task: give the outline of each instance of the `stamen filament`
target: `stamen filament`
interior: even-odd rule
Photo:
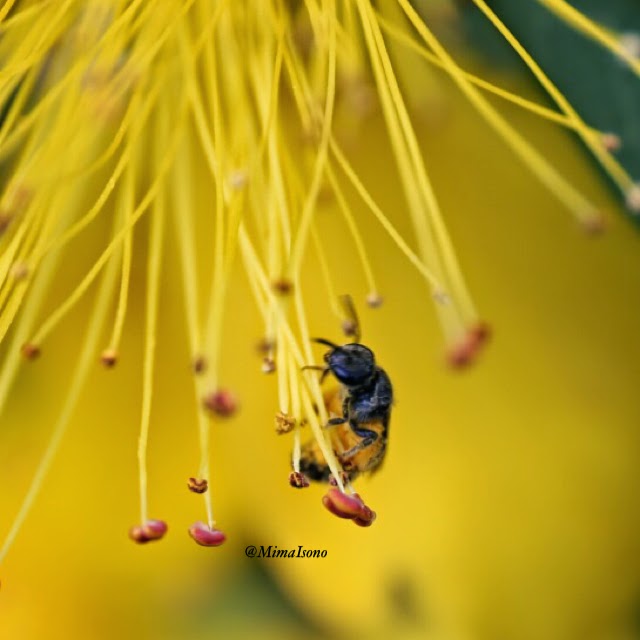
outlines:
[[[147,462],[147,454],[153,387],[153,378],[156,343],[158,308],[164,227],[165,206],[164,201],[164,190],[160,189],[154,201],[152,214],[150,218],[149,251],[147,269],[146,303],[145,326],[145,341],[143,361],[143,374],[142,405],[138,452],[140,503],[140,521],[143,525],[148,519]]]

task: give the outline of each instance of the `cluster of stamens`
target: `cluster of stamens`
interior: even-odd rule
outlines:
[[[602,215],[504,119],[482,92],[489,91],[578,133],[616,183],[632,212],[640,213],[640,187],[611,155],[623,142],[616,133],[600,133],[585,123],[531,58],[515,48],[560,109],[552,112],[467,73],[454,60],[409,0],[399,0],[393,12],[367,0],[310,7],[315,3],[269,3],[269,11],[252,11],[242,3],[216,3],[194,0],[178,11],[143,2],[134,13],[128,3],[41,3],[40,12],[52,11],[51,25],[72,25],[49,40],[20,26],[20,11],[1,26],[5,73],[0,79],[5,111],[0,124],[0,151],[7,175],[0,201],[0,240],[7,257],[0,266],[0,326],[19,337],[2,368],[2,404],[18,371],[11,357],[37,360],[47,337],[100,277],[101,286],[80,352],[95,357],[111,307],[116,307],[112,336],[99,358],[107,369],[116,367],[131,282],[133,239],[143,215],[148,219],[142,410],[139,444],[141,523],[129,529],[131,540],[141,544],[162,539],[169,530],[165,521],[147,518],[147,447],[154,383],[154,364],[167,222],[172,222],[181,272],[197,402],[200,464],[187,484],[189,491],[203,496],[207,517],[189,527],[189,535],[201,546],[220,546],[226,537],[214,524],[209,483],[209,433],[212,422],[236,415],[240,403],[234,393],[218,384],[227,289],[240,255],[268,336],[260,346],[262,373],[277,373],[279,410],[274,430],[295,439],[290,486],[308,488],[309,480],[301,470],[301,427],[308,425],[333,477],[322,503],[331,513],[367,528],[377,516],[351,488],[346,462],[327,444],[323,429],[331,420],[316,373],[329,369],[310,364],[311,348],[300,283],[306,254],[313,246],[328,291],[335,289],[332,238],[324,238],[315,211],[330,206],[349,231],[353,252],[366,282],[366,305],[377,309],[383,302],[360,223],[380,226],[391,244],[416,270],[433,294],[438,318],[448,342],[447,363],[457,369],[472,364],[490,337],[489,326],[481,323],[459,266],[421,147],[387,42],[413,41],[417,63],[431,63],[444,70],[495,132],[592,234],[603,230]],[[377,109],[391,141],[386,154],[398,170],[411,237],[407,241],[364,184],[334,117],[345,102],[360,121]],[[113,224],[106,246],[76,288],[36,327],[47,287],[28,289],[39,274],[55,273],[55,258],[99,216]],[[27,512],[53,458],[80,392],[73,391],[20,513]],[[198,234],[213,238],[211,282],[201,291]],[[638,36],[624,36],[619,53],[630,66],[638,56]],[[70,204],[98,183],[98,170],[108,172],[90,208]],[[515,40],[483,0],[472,1],[511,43]],[[341,324],[345,336],[358,340],[359,325],[350,317]],[[79,363],[71,389],[82,388],[89,368]],[[23,294],[33,293],[33,310],[21,316]],[[193,180],[188,161],[209,175],[206,180]],[[302,149],[290,143],[298,133],[307,141]],[[23,36],[27,47],[39,52],[24,58]],[[104,15],[92,5],[114,5]],[[265,69],[274,75],[265,85]],[[206,294],[207,314],[201,307]]]

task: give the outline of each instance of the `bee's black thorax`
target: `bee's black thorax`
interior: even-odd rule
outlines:
[[[349,414],[350,422],[363,423],[375,420],[381,420],[387,425],[393,400],[393,390],[391,382],[385,371],[377,366],[374,374],[366,384],[346,388],[349,405]]]

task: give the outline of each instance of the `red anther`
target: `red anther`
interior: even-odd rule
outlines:
[[[167,524],[161,520],[148,520],[142,525],[136,525],[129,530],[129,536],[135,543],[142,544],[152,541],[159,540],[164,537],[168,529]]]
[[[471,327],[468,331],[469,340],[478,348],[484,346],[490,339],[492,334],[491,327],[487,323],[479,322],[477,324]]]
[[[371,308],[379,308],[384,303],[384,298],[379,294],[375,292],[371,292],[366,297],[366,304]]]
[[[289,476],[289,482],[292,487],[297,488],[305,488],[310,486],[307,478],[303,473],[299,472],[292,471]]]
[[[457,344],[450,349],[447,354],[447,363],[454,368],[463,368],[467,366],[472,362],[476,355],[478,345],[477,341],[472,339],[467,335]]]
[[[365,505],[364,506],[359,516],[353,519],[353,522],[357,525],[363,527],[367,527],[371,526],[377,517],[375,512]]]
[[[150,540],[158,540],[162,538],[167,533],[168,529],[168,525],[164,521],[155,519],[151,519],[146,521],[142,526],[142,530]]]
[[[322,502],[326,509],[336,516],[343,519],[352,519],[356,516],[346,514],[341,511],[337,508],[329,497],[325,494],[322,498]]]
[[[220,417],[230,417],[238,410],[238,403],[236,397],[231,391],[224,389],[220,389],[206,395],[203,399],[203,404],[206,409],[212,413]]]
[[[118,356],[115,350],[111,349],[106,349],[101,355],[101,361],[103,365],[107,368],[113,368],[117,362]]]
[[[471,364],[477,355],[479,350],[487,343],[491,336],[491,329],[489,325],[483,322],[479,322],[468,329],[466,333],[462,339],[447,352],[447,360],[449,365],[455,368],[463,368]]]
[[[330,488],[322,499],[323,505],[332,513],[338,517],[346,519],[353,519],[357,517],[362,517],[365,506],[358,494],[354,494],[348,495],[335,488]]]
[[[225,534],[219,530],[211,528],[201,521],[192,524],[188,531],[189,534],[196,543],[202,546],[212,547],[221,545],[225,542],[226,538]]]
[[[189,490],[195,493],[200,494],[205,493],[208,489],[208,481],[205,479],[198,480],[198,479],[191,477],[188,481],[187,485]]]
[[[139,544],[143,544],[149,542],[150,540],[146,535],[143,530],[141,526],[137,525],[130,528],[128,533],[131,540]]]
[[[31,343],[27,343],[22,346],[22,354],[26,359],[30,360],[34,360],[40,356],[41,352],[40,347]]]

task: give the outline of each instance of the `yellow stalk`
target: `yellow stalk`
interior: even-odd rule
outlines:
[[[150,223],[149,248],[147,271],[145,328],[145,340],[143,362],[143,378],[141,419],[138,447],[139,481],[140,497],[140,523],[144,524],[148,519],[147,462],[147,454],[153,387],[153,378],[156,341],[160,280],[165,208],[164,201],[164,190],[160,189],[154,202]]]

